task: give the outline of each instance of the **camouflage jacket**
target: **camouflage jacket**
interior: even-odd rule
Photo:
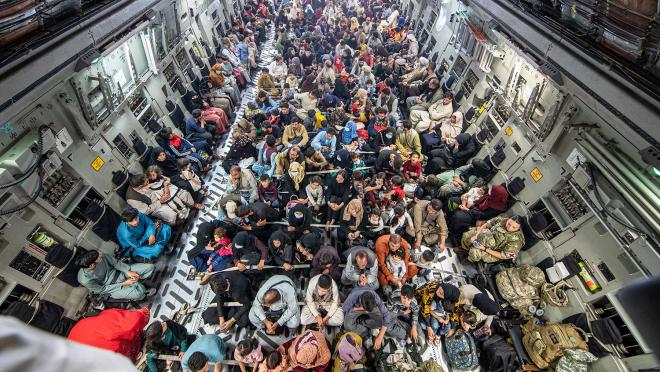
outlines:
[[[503,217],[497,217],[488,221],[489,227],[480,234],[478,240],[486,248],[500,252],[508,258],[514,259],[525,244],[524,236],[522,231],[509,232],[505,229],[507,218]]]

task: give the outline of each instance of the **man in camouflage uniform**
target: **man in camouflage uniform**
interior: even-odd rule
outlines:
[[[477,228],[472,228],[463,234],[462,241],[462,248],[468,251],[468,260],[472,262],[484,262],[489,263],[516,258],[518,253],[525,244],[524,237],[521,228],[522,217],[516,215],[508,218],[502,217],[495,217]]]

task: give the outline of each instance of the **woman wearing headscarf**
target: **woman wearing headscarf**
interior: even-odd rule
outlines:
[[[269,264],[275,266],[282,267],[284,270],[289,271],[293,269],[294,259],[295,259],[293,247],[291,244],[290,236],[282,230],[276,230],[270,237],[268,241],[269,259]]]
[[[348,242],[360,238],[360,226],[362,225],[364,210],[362,200],[358,198],[351,200],[346,206],[343,211],[342,217],[339,221],[339,227],[337,234],[340,242]]]
[[[459,111],[455,111],[448,120],[446,120],[440,125],[441,139],[442,141],[450,145],[453,145],[457,136],[462,133],[463,129],[463,113]]]
[[[246,231],[241,231],[232,239],[232,256],[234,264],[240,271],[244,271],[248,265],[258,265],[258,269],[261,270],[265,264],[268,257],[268,247],[255,236]]]
[[[341,142],[342,144],[347,145],[351,143],[358,138],[357,130],[357,126],[354,121],[351,120],[346,123],[345,127],[341,130],[340,136]]]
[[[299,57],[295,56],[291,58],[291,61],[288,67],[288,69],[289,73],[295,75],[293,76],[299,77],[303,75],[303,68]]]
[[[454,237],[462,236],[465,231],[472,226],[479,220],[483,220],[491,218],[507,210],[509,194],[504,186],[496,184],[489,189],[487,194],[476,201],[473,207],[466,211],[461,209],[455,211],[448,220],[449,225]]]
[[[317,89],[318,85],[316,81],[317,77],[317,75],[315,71],[310,71],[303,79],[303,80],[300,86],[300,91],[304,93],[313,91]]]
[[[304,183],[305,177],[305,168],[301,163],[294,161],[289,164],[286,174],[281,178],[282,186],[282,200],[285,202],[289,202],[291,198],[296,197],[299,203],[306,202],[305,187]]]
[[[351,332],[343,333],[337,342],[333,356],[332,372],[345,372],[353,370],[354,366],[364,359],[364,350],[362,346],[362,338],[357,333]]]
[[[307,330],[299,336],[285,343],[281,347],[285,349],[290,363],[290,366],[294,372],[323,372],[327,369],[331,357],[331,353],[325,337],[321,332],[311,330]]]
[[[375,78],[371,71],[371,67],[364,65],[361,70],[361,73],[358,78],[358,86],[363,89],[364,89],[368,92],[373,92],[375,88],[376,83]]]

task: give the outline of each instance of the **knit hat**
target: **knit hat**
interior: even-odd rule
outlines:
[[[459,289],[455,286],[451,284],[447,283],[443,283],[439,285],[443,290],[444,295],[444,299],[450,302],[454,302],[458,300],[460,293]]]
[[[500,308],[499,304],[489,298],[487,294],[483,293],[478,293],[474,298],[472,302],[473,306],[480,310],[484,315],[495,315],[499,312]]]
[[[228,201],[225,207],[227,215],[228,218],[233,219],[237,217],[236,213],[237,206],[236,202],[232,201]]]

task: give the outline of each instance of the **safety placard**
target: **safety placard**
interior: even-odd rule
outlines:
[[[91,167],[97,172],[104,166],[105,162],[101,157],[97,156],[91,164]]]
[[[539,169],[536,166],[530,173],[530,174],[532,178],[535,182],[539,182],[542,178],[543,176]]]
[[[504,131],[507,136],[511,136],[513,133],[513,131],[511,127],[506,127],[505,126]]]

